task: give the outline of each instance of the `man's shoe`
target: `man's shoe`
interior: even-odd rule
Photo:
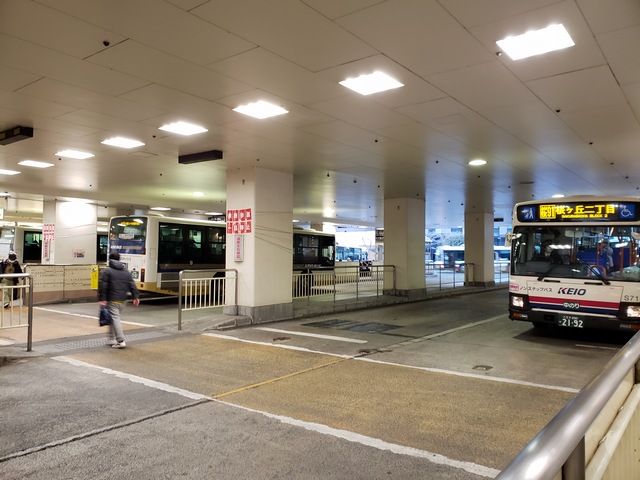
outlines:
[[[121,349],[126,347],[126,345],[125,341],[121,341],[123,342],[114,343],[116,344],[112,345],[112,348],[116,348]]]

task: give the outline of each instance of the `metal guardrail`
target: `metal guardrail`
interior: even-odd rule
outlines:
[[[572,400],[533,438],[515,458],[495,479],[500,480],[552,480],[562,471],[562,480],[583,480],[585,476],[585,436],[588,430],[607,402],[612,396],[628,373],[635,369],[635,384],[640,381],[638,367],[640,356],[640,333],[636,333],[632,338],[607,364],[602,372],[593,380]]]
[[[0,329],[4,328],[27,327],[27,351],[32,352],[33,318],[33,279],[30,273],[17,273],[13,274],[0,274],[0,299],[2,299],[2,304],[0,304]],[[26,290],[27,310],[27,319],[25,324],[23,320],[25,293]],[[9,299],[5,303],[5,294],[9,291]],[[9,285],[4,282],[4,279],[12,281]],[[13,279],[18,279],[19,283],[13,284]],[[24,283],[19,282],[24,279],[26,279]],[[13,320],[17,317],[17,321]]]
[[[238,296],[238,284],[237,280],[238,274],[236,269],[214,269],[210,270],[184,270],[179,272],[178,307],[178,330],[182,330],[182,311],[196,310],[201,309],[218,307],[228,305],[236,305]],[[229,281],[233,281],[233,298],[229,298],[227,286]]]
[[[356,265],[354,266],[337,266],[333,268],[298,271],[293,272],[292,299],[298,299],[331,296],[334,302],[340,298],[379,297],[386,291],[396,289],[396,268],[392,265],[372,265],[363,267]]]

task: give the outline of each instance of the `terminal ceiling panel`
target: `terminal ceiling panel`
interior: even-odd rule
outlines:
[[[508,219],[514,202],[560,194],[639,195],[640,177],[636,167],[640,141],[640,6],[636,0],[495,0],[484,2],[457,0],[156,0],[0,0],[0,129],[21,125],[35,128],[35,137],[0,147],[0,169],[19,171],[15,176],[0,175],[0,188],[32,218],[32,204],[45,196],[83,198],[121,210],[168,206],[177,214],[224,210],[228,170],[255,166],[294,174],[294,216],[301,221],[383,226],[384,198],[425,198],[427,225],[461,225],[465,211],[494,211],[495,216]],[[496,44],[497,40],[562,22],[575,46],[514,61]],[[365,97],[338,84],[344,79],[382,70],[405,86]],[[234,107],[263,99],[285,108],[289,114],[258,120],[235,112]],[[206,127],[207,132],[185,138],[157,129],[179,119]],[[178,165],[177,156],[214,149],[224,151],[223,160],[189,165]],[[101,144],[104,139],[118,135],[137,139],[145,144],[128,151]],[[55,153],[70,148],[95,154],[86,160],[65,158]],[[41,171],[18,165],[27,158],[54,164]],[[484,167],[468,166],[475,157],[488,161]]]

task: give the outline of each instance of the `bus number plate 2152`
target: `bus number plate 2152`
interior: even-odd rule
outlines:
[[[557,324],[562,327],[584,328],[583,321],[580,317],[573,315],[561,315],[559,319],[557,320]]]

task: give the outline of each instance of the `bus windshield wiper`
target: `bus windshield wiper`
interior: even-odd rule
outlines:
[[[557,265],[555,264],[551,264],[550,268],[544,272],[539,275],[537,279],[539,281],[541,281],[546,277],[554,270]]]
[[[580,264],[582,265],[586,265],[591,272],[600,280],[606,285],[610,285],[610,281],[607,280],[602,274],[599,270],[592,265],[587,263],[576,257],[576,261]]]

